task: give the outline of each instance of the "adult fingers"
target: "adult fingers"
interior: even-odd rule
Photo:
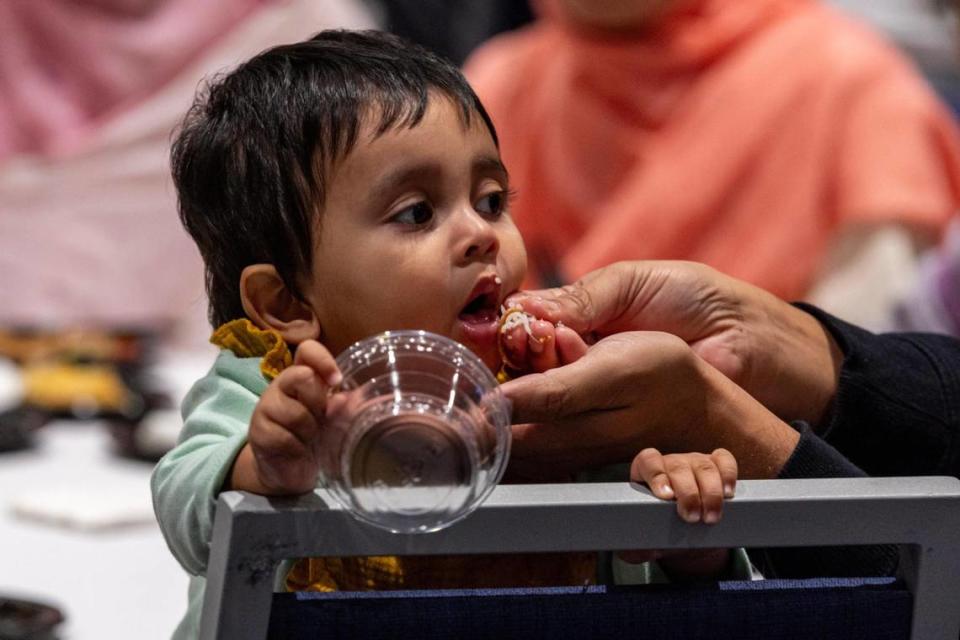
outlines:
[[[513,402],[513,421],[519,423],[546,422],[555,422],[574,417],[591,410],[603,402],[596,378],[597,374],[586,357],[576,362],[566,366],[541,373],[536,373],[520,377],[505,383],[501,386],[503,393]]]
[[[609,392],[612,374],[629,375],[624,371],[616,368],[616,355],[612,350],[595,348],[576,361],[562,367],[521,377],[507,382],[500,388],[513,403],[513,422],[545,422],[561,420],[587,412],[609,408],[615,400]]]
[[[682,340],[669,334],[648,332],[624,332],[603,339],[586,350],[578,360],[544,372],[520,377],[504,384],[501,389],[513,401],[515,422],[540,422],[553,421],[579,415],[653,404],[662,399],[660,394],[645,394],[645,390],[652,392],[659,386],[672,385],[670,391],[676,392],[675,382],[686,385],[697,385],[699,380],[684,375],[684,371],[694,369],[700,362]]]
[[[558,288],[519,292],[508,297],[506,303],[511,306],[519,306],[536,317],[555,323],[561,322],[580,334],[586,334],[606,327],[631,308],[646,276],[645,262],[621,262],[595,270],[573,284]]]
[[[569,364],[578,360],[584,356],[588,350],[588,345],[579,334],[562,324],[555,328],[556,346],[560,365]]]

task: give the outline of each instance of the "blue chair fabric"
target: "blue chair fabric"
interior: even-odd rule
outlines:
[[[804,580],[729,581],[699,586],[656,585],[637,587],[611,587],[369,592],[275,594],[268,637],[282,640],[359,639],[402,639],[406,640],[516,638],[568,638],[608,640],[620,637],[648,640],[700,639],[709,640],[902,640],[910,637],[911,595],[902,582],[891,579],[814,579]]]

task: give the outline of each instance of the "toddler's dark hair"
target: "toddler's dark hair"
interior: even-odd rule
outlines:
[[[205,266],[210,322],[215,326],[244,315],[238,284],[244,267],[257,263],[273,263],[291,292],[301,298],[300,279],[312,265],[312,229],[325,198],[325,176],[330,166],[353,148],[364,118],[374,117],[377,136],[395,127],[413,127],[423,119],[431,89],[448,98],[459,108],[466,123],[478,113],[497,143],[494,127],[477,97],[457,67],[420,47],[381,31],[323,31],[309,40],[267,50],[201,89],[177,134],[171,152],[172,173],[178,195],[180,219],[199,247]]]

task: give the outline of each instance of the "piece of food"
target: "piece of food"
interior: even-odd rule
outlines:
[[[521,307],[512,307],[508,309],[501,306],[501,317],[499,330],[500,334],[505,334],[517,326],[523,326],[527,334],[532,337],[533,336],[531,322],[537,320],[534,316],[526,312]]]
[[[521,307],[512,307],[508,309],[501,305],[501,315],[498,333],[499,333],[498,346],[502,362],[501,370],[497,373],[497,380],[502,383],[512,378],[512,373],[524,370],[524,365],[512,362],[505,346],[505,342],[511,338],[510,332],[517,326],[523,326],[528,337],[535,338],[532,329],[532,322],[536,320],[536,317],[526,312]]]

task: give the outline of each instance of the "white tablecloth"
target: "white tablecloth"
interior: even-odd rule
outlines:
[[[63,640],[146,640],[168,638],[186,607],[187,576],[167,549],[156,523],[149,520],[149,464],[117,458],[111,451],[110,435],[101,423],[60,421],[47,425],[37,433],[37,447],[21,452],[0,454],[0,594],[47,601],[63,610],[67,619],[61,628]],[[116,505],[117,515],[141,523],[96,530],[82,530],[25,518],[14,512],[14,506],[44,498],[72,496],[85,504]]]

